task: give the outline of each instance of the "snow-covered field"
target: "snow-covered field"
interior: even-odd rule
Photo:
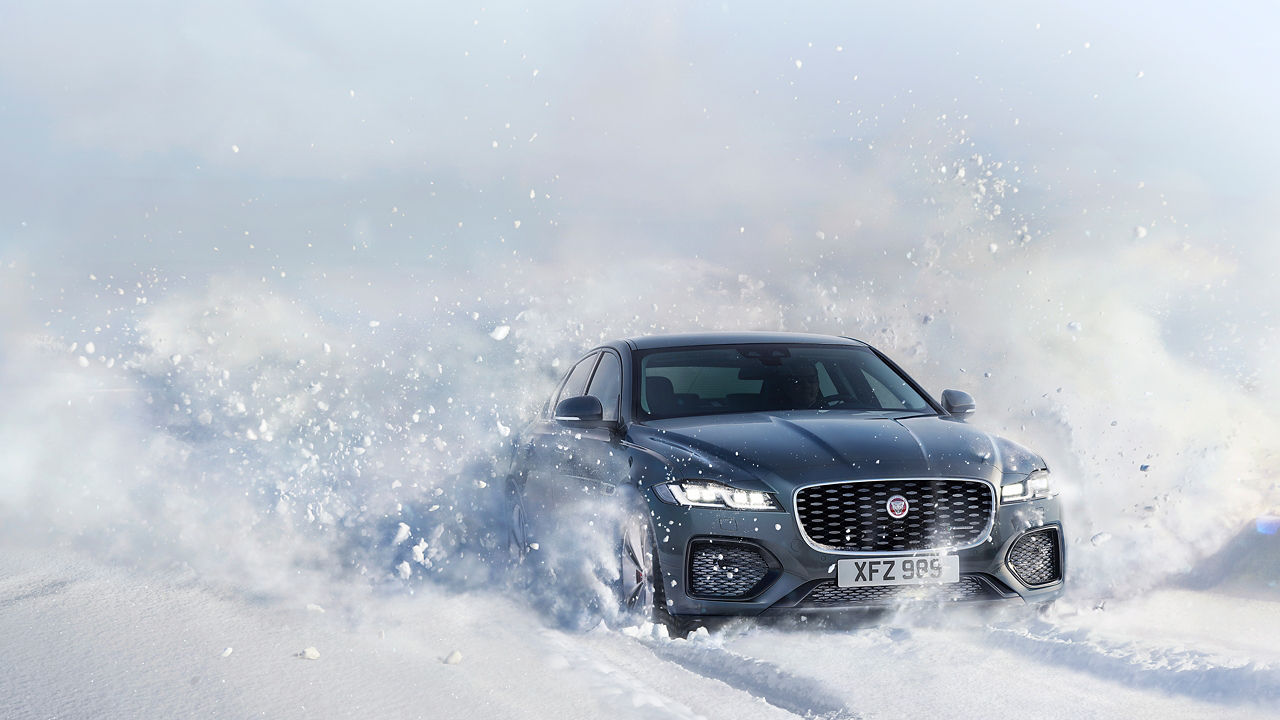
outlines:
[[[743,622],[676,641],[643,625],[569,630],[552,625],[517,597],[485,591],[455,593],[428,586],[411,596],[349,588],[318,587],[266,598],[206,585],[183,571],[146,572],[105,566],[76,552],[7,548],[0,557],[0,665],[0,715],[7,718],[86,717],[224,717],[627,718],[988,716],[1027,713],[1040,717],[1273,717],[1280,709],[1280,602],[1217,592],[1167,588],[1097,608],[1055,607],[1041,617],[1024,609],[904,612],[870,621],[819,627],[814,621],[760,626]]]
[[[1280,103],[1273,92],[1275,8],[1219,2],[1212,17],[1165,3],[966,6],[941,1],[904,9],[863,4],[509,3],[374,3],[93,4],[16,1],[0,8],[0,608],[0,718],[271,717],[1040,717],[1275,717],[1280,711],[1280,543],[1257,519],[1278,514],[1280,245],[1275,231]],[[1043,453],[1064,492],[1071,588],[1049,608],[908,608],[882,615],[729,625],[679,641],[617,611],[611,585],[617,570],[604,506],[565,518],[522,567],[505,558],[500,487],[508,449],[568,362],[604,338],[693,329],[775,329],[855,335],[884,349],[935,394],[954,386],[977,397],[975,423]]]

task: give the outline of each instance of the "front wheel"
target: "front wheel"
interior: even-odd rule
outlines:
[[[692,628],[688,620],[673,615],[668,611],[664,586],[652,526],[644,513],[635,512],[623,522],[620,545],[620,577],[619,588],[623,613],[639,616],[666,627],[671,637],[685,637]]]

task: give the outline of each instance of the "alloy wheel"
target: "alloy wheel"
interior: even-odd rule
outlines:
[[[624,526],[620,551],[621,559],[621,594],[625,610],[648,612],[654,607],[654,587],[652,545],[652,536],[649,523],[641,517],[632,516]]]

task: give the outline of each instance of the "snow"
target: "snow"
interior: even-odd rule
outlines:
[[[532,541],[523,565],[504,559],[501,458],[556,379],[548,369],[605,333],[628,333],[603,316],[566,331],[558,322],[567,304],[549,307],[493,289],[493,305],[524,304],[496,347],[490,308],[436,311],[476,290],[429,289],[445,300],[418,316],[409,307],[381,312],[387,332],[367,333],[367,318],[336,316],[296,295],[225,278],[185,292],[160,293],[129,322],[120,366],[68,369],[43,360],[48,347],[73,368],[67,342],[21,340],[5,345],[4,379],[15,395],[1,416],[9,474],[0,494],[0,637],[0,667],[17,669],[0,680],[0,716],[304,716],[316,711],[412,717],[748,717],[981,716],[1019,712],[1033,702],[1045,717],[1109,716],[1116,707],[1138,717],[1267,717],[1280,706],[1280,642],[1268,622],[1279,610],[1265,544],[1236,549],[1242,527],[1261,539],[1273,484],[1263,473],[1272,423],[1248,395],[1180,362],[1160,343],[1130,343],[1105,376],[1093,371],[1098,358],[1057,340],[1070,315],[1038,326],[1040,342],[988,356],[986,337],[965,338],[948,312],[907,309],[893,327],[905,349],[927,341],[998,372],[976,373],[987,426],[1008,427],[1048,455],[1069,510],[1071,592],[1041,614],[1026,608],[904,610],[870,618],[736,621],[682,641],[615,609],[616,556],[606,533],[609,506],[585,501],[555,535]],[[768,307],[773,286],[749,273],[635,264],[628,274],[685,288],[711,277],[735,289],[734,307]],[[1077,310],[1101,336],[1151,331],[1120,304],[1103,314]],[[653,303],[668,320],[721,307],[714,296]],[[831,295],[835,276],[805,289],[840,313],[856,313],[862,298]],[[995,678],[1018,678],[1017,693],[974,694]],[[1217,563],[1228,569],[1196,585],[1189,582]],[[246,296],[255,299],[253,318],[233,312]],[[986,278],[976,264],[947,270]],[[1067,295],[1086,308],[1093,289]],[[1191,396],[1201,413],[1177,412]],[[469,361],[486,346],[483,370]],[[1175,398],[1148,390],[1179,386]],[[948,380],[972,375],[947,366]]]
[[[172,38],[193,36],[180,14],[31,5],[0,26],[0,108],[0,130],[16,150],[1,169],[0,325],[0,717],[986,717],[1016,713],[1050,717],[1274,717],[1277,713],[1277,527],[1277,248],[1273,218],[1276,107],[1261,93],[1278,62],[1264,21],[1215,32],[1182,8],[1066,25],[1012,3],[994,25],[946,3],[927,13],[835,4],[817,15],[787,5],[747,12],[621,10],[606,2],[525,15],[405,6],[305,10],[300,26],[212,5],[177,63]],[[682,640],[616,609],[617,561],[608,502],[583,501],[518,564],[505,556],[505,462],[561,375],[587,349],[607,339],[671,331],[749,328],[852,334],[881,347],[936,395],[948,386],[973,392],[981,408],[972,422],[1044,453],[1066,506],[1071,589],[1050,608],[908,609],[868,618],[738,622]],[[741,526],[776,533],[781,525],[763,517]]]
[[[72,551],[5,547],[0,553],[0,632],[12,640],[0,646],[0,717],[82,716],[108,717],[251,716],[361,715],[429,718],[752,717],[762,718],[899,716],[992,717],[1036,709],[1036,717],[1270,717],[1280,708],[1280,631],[1274,626],[1280,598],[1247,600],[1220,592],[1171,588],[1108,604],[1106,612],[1058,607],[1042,615],[1023,608],[914,611],[820,626],[818,620],[760,623],[738,622],[676,641],[651,622],[570,630],[549,625],[537,611],[498,593],[462,593],[424,586],[416,596],[329,585],[326,603],[341,610],[323,615],[297,607],[287,592],[255,597],[196,583],[172,570],[139,571],[113,567]],[[65,642],[78,637],[88,652],[68,655]]]
[[[392,542],[393,545],[398,545],[406,541],[411,535],[411,530],[410,526],[402,522],[398,524],[397,532]]]

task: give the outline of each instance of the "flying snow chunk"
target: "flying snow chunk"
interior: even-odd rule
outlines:
[[[1148,233],[1147,227],[1142,226],[1136,226],[1134,229],[1134,238],[1141,239],[1146,237]]]
[[[183,356],[180,354],[173,354],[170,358],[171,363],[176,366],[182,362]]]
[[[376,328],[380,326],[380,321],[374,320],[368,322],[368,324],[370,328]]]
[[[399,577],[403,580],[408,580],[412,574],[412,570],[410,565],[406,560],[397,565],[397,570]]]
[[[410,527],[406,524],[402,522],[398,527],[397,532],[393,540],[393,545],[399,545],[406,541],[410,537],[411,533]]]
[[[84,347],[85,352],[87,355],[91,355],[95,353],[95,344],[92,342],[88,342]]]
[[[81,368],[86,368],[89,366],[89,361],[87,357],[83,356],[79,356],[77,359],[77,362]]]
[[[230,656],[233,652],[233,647],[226,647],[219,657],[225,658]]]
[[[494,328],[489,334],[491,338],[497,341],[502,341],[509,335],[511,327],[507,325],[501,325]]]
[[[803,64],[801,60],[797,59],[794,64],[797,69],[801,69]]]
[[[1082,324],[1074,321],[1067,324],[1067,329],[1072,332],[1078,332],[1082,330]]]
[[[317,660],[320,658],[320,654],[315,647],[308,647],[296,656],[309,660]]]
[[[462,653],[458,650],[454,650],[443,660],[444,664],[453,665],[461,664],[462,658]]]
[[[500,419],[496,419],[495,421],[500,435],[503,437],[508,437],[511,432],[511,428],[503,424]]]

